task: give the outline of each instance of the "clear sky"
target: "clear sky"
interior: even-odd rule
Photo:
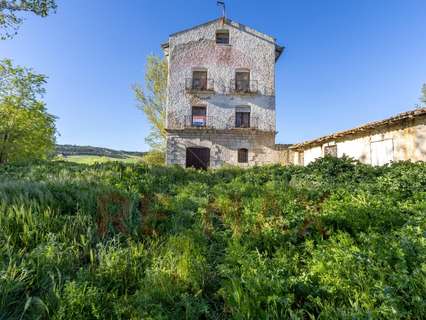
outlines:
[[[419,101],[421,84],[426,82],[426,0],[227,0],[229,18],[276,37],[279,44],[286,46],[286,50],[277,65],[277,143],[294,143],[356,126],[372,120],[377,120],[413,108]],[[220,13],[215,0],[119,0],[59,0],[58,13],[47,18],[29,17],[15,39],[0,42],[0,58],[11,58],[18,64],[30,67],[49,76],[48,92],[45,98],[49,111],[58,116],[59,143],[100,146],[129,150],[148,150],[144,140],[150,127],[142,112],[136,109],[131,85],[136,82],[143,82],[145,59],[149,53],[161,54],[160,44],[167,40],[169,34],[216,18]]]

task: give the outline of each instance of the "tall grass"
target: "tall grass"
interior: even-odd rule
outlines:
[[[0,319],[350,319],[426,319],[426,181],[426,165],[422,163],[397,163],[390,166],[374,168],[343,159],[325,158],[307,167],[262,167],[247,170],[229,169],[208,172],[134,164],[110,163],[90,166],[61,162],[41,162],[0,167]]]

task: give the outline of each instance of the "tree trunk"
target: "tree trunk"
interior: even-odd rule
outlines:
[[[7,140],[8,142],[9,134],[7,133],[5,133],[3,139],[1,148],[0,153],[0,165],[6,163],[6,151],[5,153],[6,146]]]

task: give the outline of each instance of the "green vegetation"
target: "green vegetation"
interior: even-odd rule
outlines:
[[[317,319],[426,319],[426,163],[401,163],[375,168],[342,159],[324,158],[307,167],[266,167],[243,170],[234,168],[204,172],[171,167],[155,167],[142,164],[107,163],[90,166],[63,162],[42,162],[0,166],[0,319]]]
[[[136,163],[144,160],[144,156],[148,154],[145,152],[134,152],[118,150],[114,150],[106,148],[87,146],[65,145],[56,145],[54,159],[56,160],[72,162],[82,164],[87,164],[104,163],[113,161],[117,161],[127,163]]]
[[[138,104],[138,108],[142,110],[150,123],[151,123],[151,131],[144,141],[155,151],[164,151],[166,142],[166,133],[165,129],[166,119],[167,82],[168,76],[168,66],[167,59],[153,55],[147,57],[145,77],[145,89],[140,85],[135,85],[133,89]]]
[[[55,0],[0,0],[0,40],[4,40],[8,38],[12,38],[16,33],[23,21],[22,17],[18,16],[18,13],[22,12],[31,13],[43,17],[45,17],[56,10],[57,6]]]
[[[45,105],[41,99],[45,91],[44,86],[46,82],[46,76],[35,73],[30,69],[13,65],[11,60],[0,60],[0,164],[31,159],[46,159],[49,154],[54,148],[56,128],[55,125],[55,117],[47,113]]]
[[[54,158],[56,159],[54,160],[71,162],[79,164],[86,164],[90,165],[98,163],[117,162],[132,163],[136,163],[144,160],[143,159],[142,157],[134,156],[127,156],[118,158],[116,157],[99,156],[91,155],[76,155],[74,156],[58,156]]]

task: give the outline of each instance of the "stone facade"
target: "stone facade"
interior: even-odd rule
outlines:
[[[166,124],[167,132],[167,164],[186,165],[186,148],[202,147],[211,149],[209,166],[217,168],[226,164],[247,166],[264,164],[276,162],[275,141],[276,128],[275,119],[275,64],[283,49],[276,44],[275,39],[250,28],[229,20],[218,19],[182,32],[172,34],[163,48],[169,64],[168,77],[168,92]],[[248,90],[241,92],[235,90],[236,71],[249,73]],[[193,90],[194,72],[208,72],[204,90]],[[249,126],[242,128],[236,125],[236,113],[240,112],[249,112]],[[204,107],[206,114],[201,117],[202,126],[194,125],[193,107]],[[237,152],[240,148],[248,149],[248,161],[244,163],[238,162]],[[229,43],[216,43],[217,31],[229,34]]]

